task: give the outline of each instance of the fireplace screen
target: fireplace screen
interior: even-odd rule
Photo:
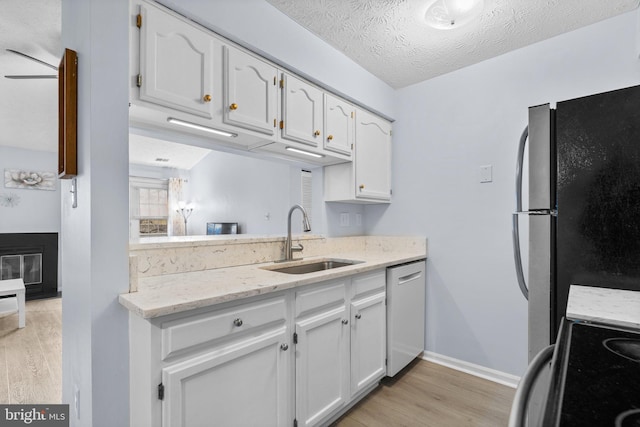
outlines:
[[[22,255],[9,255],[0,257],[0,280],[14,279],[21,278],[23,279],[25,285],[32,285],[42,283],[42,254],[24,254]]]

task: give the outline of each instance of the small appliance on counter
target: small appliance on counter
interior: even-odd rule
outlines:
[[[209,235],[237,234],[239,234],[239,228],[237,222],[210,222],[206,224],[206,234]]]

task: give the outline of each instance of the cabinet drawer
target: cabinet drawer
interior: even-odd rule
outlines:
[[[301,291],[297,291],[295,297],[295,317],[297,318],[311,314],[313,312],[323,308],[339,305],[345,305],[346,297],[347,282],[343,281],[333,281],[311,286],[311,287]]]
[[[352,281],[353,294],[353,298],[357,298],[363,296],[383,291],[386,289],[386,270],[379,270],[369,273],[367,273],[354,277]]]
[[[230,308],[166,322],[161,325],[162,331],[162,359],[164,360],[175,355],[180,352],[224,337],[242,333],[263,326],[280,322],[284,324],[286,317],[286,305],[285,296],[236,306]]]

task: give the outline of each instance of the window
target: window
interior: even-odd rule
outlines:
[[[168,207],[168,184],[166,180],[151,179],[145,178],[130,178],[130,237],[168,236],[168,230],[169,214]]]

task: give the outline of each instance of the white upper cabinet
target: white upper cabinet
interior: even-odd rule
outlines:
[[[140,88],[140,99],[180,111],[206,118],[212,118],[211,99],[218,94],[212,93],[213,83],[212,71],[213,63],[213,38],[203,30],[181,19],[176,18],[148,3],[143,3],[140,7],[140,75],[138,81]]]
[[[325,150],[327,150],[351,156],[354,134],[354,124],[355,108],[350,104],[330,94],[324,93],[324,133],[323,137]]]
[[[323,115],[323,92],[317,88],[289,74],[284,73],[283,78],[282,113],[283,121],[281,138],[315,147],[322,147]]]
[[[224,90],[223,119],[224,123],[240,127],[268,135],[275,135],[277,118],[277,68],[251,55],[231,46],[224,46]]]
[[[324,201],[359,203],[390,203],[391,196],[391,123],[362,109],[356,108],[355,119],[355,137],[353,162],[334,165],[325,167],[324,176],[325,181],[324,190]]]
[[[356,198],[363,198],[381,200],[390,200],[391,186],[391,126],[389,122],[364,110],[356,110],[356,133],[355,174],[355,181],[357,188]]]

